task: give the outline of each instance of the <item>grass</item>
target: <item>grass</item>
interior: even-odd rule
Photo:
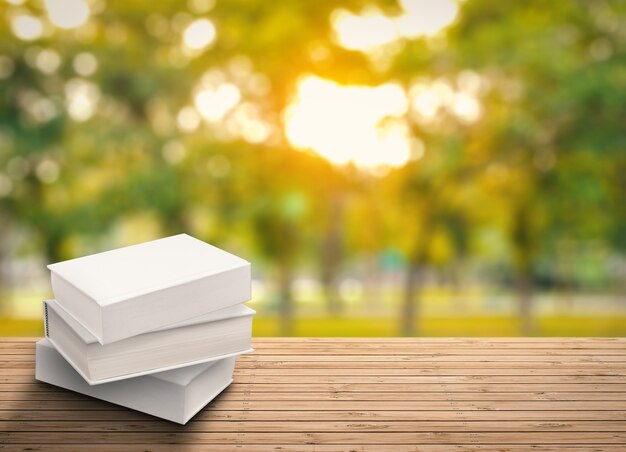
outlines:
[[[26,319],[12,319],[0,318],[0,336],[7,337],[36,337],[43,336],[44,332],[42,320]]]
[[[294,336],[325,337],[392,337],[398,335],[398,322],[397,318],[361,317],[352,318],[342,317],[313,317],[309,318],[297,318],[294,323]],[[470,317],[427,317],[418,322],[420,335],[428,337],[512,337],[520,335],[519,321],[515,317],[499,316],[474,316]],[[560,337],[626,336],[626,316],[546,316],[535,319],[535,336]],[[36,337],[43,336],[42,320],[32,319],[0,319],[0,336],[29,336]],[[253,335],[257,337],[280,336],[278,317],[256,316],[253,323]]]
[[[428,317],[418,322],[419,335],[427,337],[514,337],[520,335],[520,322],[514,317],[478,316],[476,317]],[[394,318],[302,318],[295,320],[293,336],[314,337],[391,337],[398,336],[398,320]],[[599,337],[626,336],[626,317],[607,316],[595,317],[553,316],[536,319],[534,336],[559,337]],[[280,336],[278,318],[260,317],[254,319],[254,337]]]

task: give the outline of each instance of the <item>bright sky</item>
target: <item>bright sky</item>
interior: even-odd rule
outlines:
[[[414,39],[424,36],[434,36],[455,20],[458,10],[458,6],[455,0],[400,0],[401,14],[394,16],[386,16],[380,10],[371,8],[357,14],[341,9],[335,11],[331,19],[337,42],[347,49],[371,52],[383,46],[405,39]]]
[[[481,78],[477,74],[466,73],[463,80],[421,80],[406,87],[390,82],[375,86],[341,85],[333,81],[305,74],[299,82],[292,102],[284,113],[285,132],[290,144],[301,149],[311,149],[335,164],[353,163],[362,168],[376,168],[382,166],[401,166],[413,157],[421,155],[419,139],[410,133],[410,121],[432,125],[444,114],[452,115],[462,122],[471,123],[482,115],[482,106],[479,100]],[[355,13],[339,8],[330,17],[334,40],[343,47],[371,55],[385,53],[409,40],[436,35],[455,21],[458,11],[457,0],[399,0],[400,12],[392,17],[373,7]],[[175,116],[177,126],[182,132],[190,133],[205,125],[221,132],[224,137],[242,137],[251,142],[262,142],[272,138],[272,128],[263,118],[263,113],[247,97],[242,77],[220,73],[218,78],[205,77],[192,91],[193,102],[182,107]],[[92,54],[83,51],[74,58],[72,65],[78,77],[69,80],[65,87],[66,109],[75,121],[86,121],[94,115],[101,96],[97,85],[85,79],[98,70],[98,62]],[[91,2],[84,0],[43,0],[49,23],[60,29],[72,29],[85,25],[93,13],[90,9]],[[215,26],[209,18],[196,16],[180,30],[181,49],[192,58],[208,52],[219,36]],[[16,37],[28,41],[38,40],[46,34],[45,18],[22,12],[12,17],[11,28]],[[59,54],[51,49],[43,49],[36,55],[36,66],[46,74],[55,73],[61,62]],[[54,105],[44,99],[33,99],[30,113],[36,119],[43,121],[55,116]],[[211,10],[212,0],[190,0],[189,7],[198,15]],[[245,76],[252,81],[253,72]]]
[[[292,145],[301,149],[311,149],[335,164],[353,163],[362,168],[375,168],[383,166],[401,166],[412,158],[420,158],[422,151],[418,137],[412,136],[409,127],[410,120],[425,126],[434,125],[444,117],[451,117],[464,124],[471,124],[482,117],[482,105],[479,98],[487,87],[486,81],[478,74],[472,71],[462,71],[454,80],[440,78],[416,80],[406,91],[399,84],[388,83],[377,86],[341,85],[333,81],[310,75],[302,78],[298,84],[296,95],[284,115],[286,137]]]
[[[311,149],[335,164],[355,163],[358,167],[373,168],[384,166],[402,166],[414,155],[411,150],[419,140],[411,137],[408,121],[409,116],[426,121],[435,120],[440,112],[447,109],[461,119],[467,122],[477,119],[480,114],[480,105],[474,96],[463,93],[457,93],[452,86],[441,82],[420,86],[408,93],[401,87],[391,82],[377,86],[343,86],[333,81],[307,75],[299,82],[295,98],[285,114],[286,135],[291,144],[301,149]],[[454,0],[400,0],[402,12],[396,16],[387,16],[377,9],[369,9],[357,14],[341,9],[334,12],[331,19],[336,41],[346,49],[372,53],[386,46],[406,40],[435,35],[455,20],[459,8]]]
[[[305,149],[310,148],[334,163],[341,164],[352,162],[361,167],[374,167],[382,165],[399,166],[409,160],[411,154],[408,128],[403,118],[408,108],[406,95],[401,87],[390,83],[375,87],[361,86],[342,86],[333,81],[308,75],[299,82],[296,98],[285,114],[286,136],[294,146]]]

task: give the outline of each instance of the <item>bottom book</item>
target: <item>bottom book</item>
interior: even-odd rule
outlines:
[[[181,424],[185,424],[199,411],[226,388],[231,382],[236,359],[232,357],[213,362],[198,364],[176,369],[113,382],[90,386],[61,355],[46,338],[36,343],[36,379],[57,386],[126,407]]]

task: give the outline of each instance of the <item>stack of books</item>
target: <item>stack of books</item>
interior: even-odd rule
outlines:
[[[242,304],[251,299],[251,270],[249,262],[185,234],[149,242],[49,265],[54,299],[44,301],[45,338],[36,344],[36,379],[45,382],[176,422],[184,424],[231,383],[236,356],[251,351],[252,309]]]

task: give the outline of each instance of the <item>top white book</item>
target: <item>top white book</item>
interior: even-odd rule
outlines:
[[[111,343],[250,300],[251,295],[251,264],[245,260],[186,234],[181,234],[49,265],[52,287],[57,302],[103,344]]]

